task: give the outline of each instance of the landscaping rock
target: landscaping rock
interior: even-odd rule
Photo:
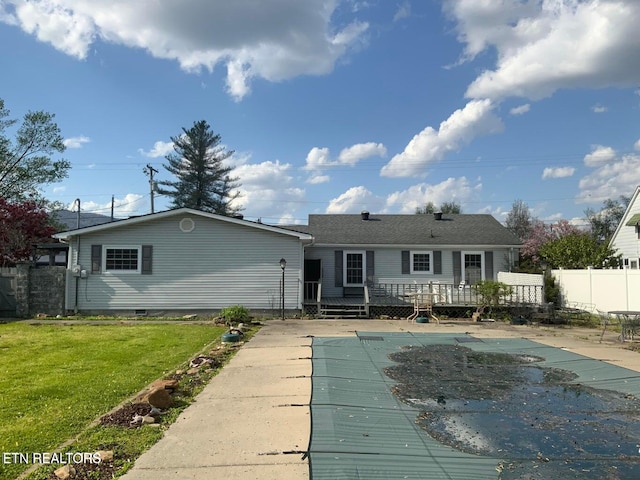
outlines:
[[[161,388],[156,388],[150,391],[145,397],[146,402],[152,406],[162,410],[168,408],[173,404],[173,400],[169,392],[165,388],[159,387]]]
[[[75,477],[76,471],[73,465],[64,465],[54,471],[55,476],[61,480],[66,480],[71,479]]]
[[[178,386],[178,380],[174,379],[166,379],[164,380],[157,380],[153,382],[150,386],[150,389],[162,388],[174,391]]]
[[[157,421],[156,420],[153,416],[147,415],[143,417],[142,418],[142,423],[145,424],[153,424]]]
[[[103,462],[112,462],[114,458],[114,452],[111,450],[102,450],[97,452],[99,455],[101,460],[101,464]]]
[[[186,371],[186,374],[190,375],[194,375],[198,373],[198,368],[194,367],[195,368],[191,368]]]

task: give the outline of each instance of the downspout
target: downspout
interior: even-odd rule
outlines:
[[[78,314],[79,291],[80,276],[79,274],[75,276],[75,293],[74,310],[74,314]],[[80,265],[79,263],[80,249],[80,237],[78,234],[77,238],[76,255],[76,264],[79,268]]]
[[[80,277],[79,274],[75,276],[75,291],[74,312],[77,316],[78,310],[79,292],[79,281]],[[80,208],[81,203],[79,198],[77,198],[76,201],[78,209],[77,214],[77,229],[80,229],[81,219],[81,206]],[[80,237],[78,234],[77,239],[76,262],[76,266],[79,266],[80,244]]]

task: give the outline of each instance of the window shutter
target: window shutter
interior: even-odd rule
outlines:
[[[401,273],[404,274],[410,274],[410,251],[401,251]]]
[[[485,279],[488,280],[493,280],[494,274],[493,255],[493,251],[485,251],[484,255],[485,267]]]
[[[442,274],[442,252],[440,251],[434,251],[433,254],[433,273],[436,274]]]
[[[141,274],[152,274],[152,259],[153,245],[142,245],[142,255]]]
[[[453,265],[454,285],[457,286],[460,284],[462,272],[461,259],[461,252],[459,251],[452,252],[453,260]]]
[[[91,245],[91,273],[101,273],[102,255],[102,245]]]
[[[366,251],[366,275],[367,279],[366,284],[370,286],[373,285],[373,280],[375,272],[375,266],[374,251]]]
[[[339,250],[335,250],[335,287],[343,287],[343,251]]]

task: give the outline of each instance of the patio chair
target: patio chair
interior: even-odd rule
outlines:
[[[601,343],[606,330],[608,325],[612,322],[612,316],[607,312],[596,310],[598,316],[600,320],[600,326],[602,327],[602,331],[599,342]]]

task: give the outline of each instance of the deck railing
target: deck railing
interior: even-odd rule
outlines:
[[[364,293],[367,298],[367,304],[411,305],[417,292],[432,293],[438,294],[433,297],[433,304],[454,305],[476,305],[481,302],[481,298],[472,286],[464,284],[456,285],[452,283],[386,283],[374,283],[365,288]],[[544,293],[542,285],[512,285],[512,294],[500,302],[506,304],[521,304],[540,305],[544,303]],[[304,298],[306,303],[320,303],[322,296],[322,284],[318,281],[305,281],[304,286]]]
[[[419,292],[427,293],[434,293],[433,304],[462,305],[478,305],[482,299],[472,286],[464,284],[457,285],[450,283],[377,283],[371,287],[376,303],[384,303],[386,299],[396,304],[407,302]],[[512,294],[501,301],[505,304],[530,304],[539,305],[544,303],[543,285],[512,285]]]

